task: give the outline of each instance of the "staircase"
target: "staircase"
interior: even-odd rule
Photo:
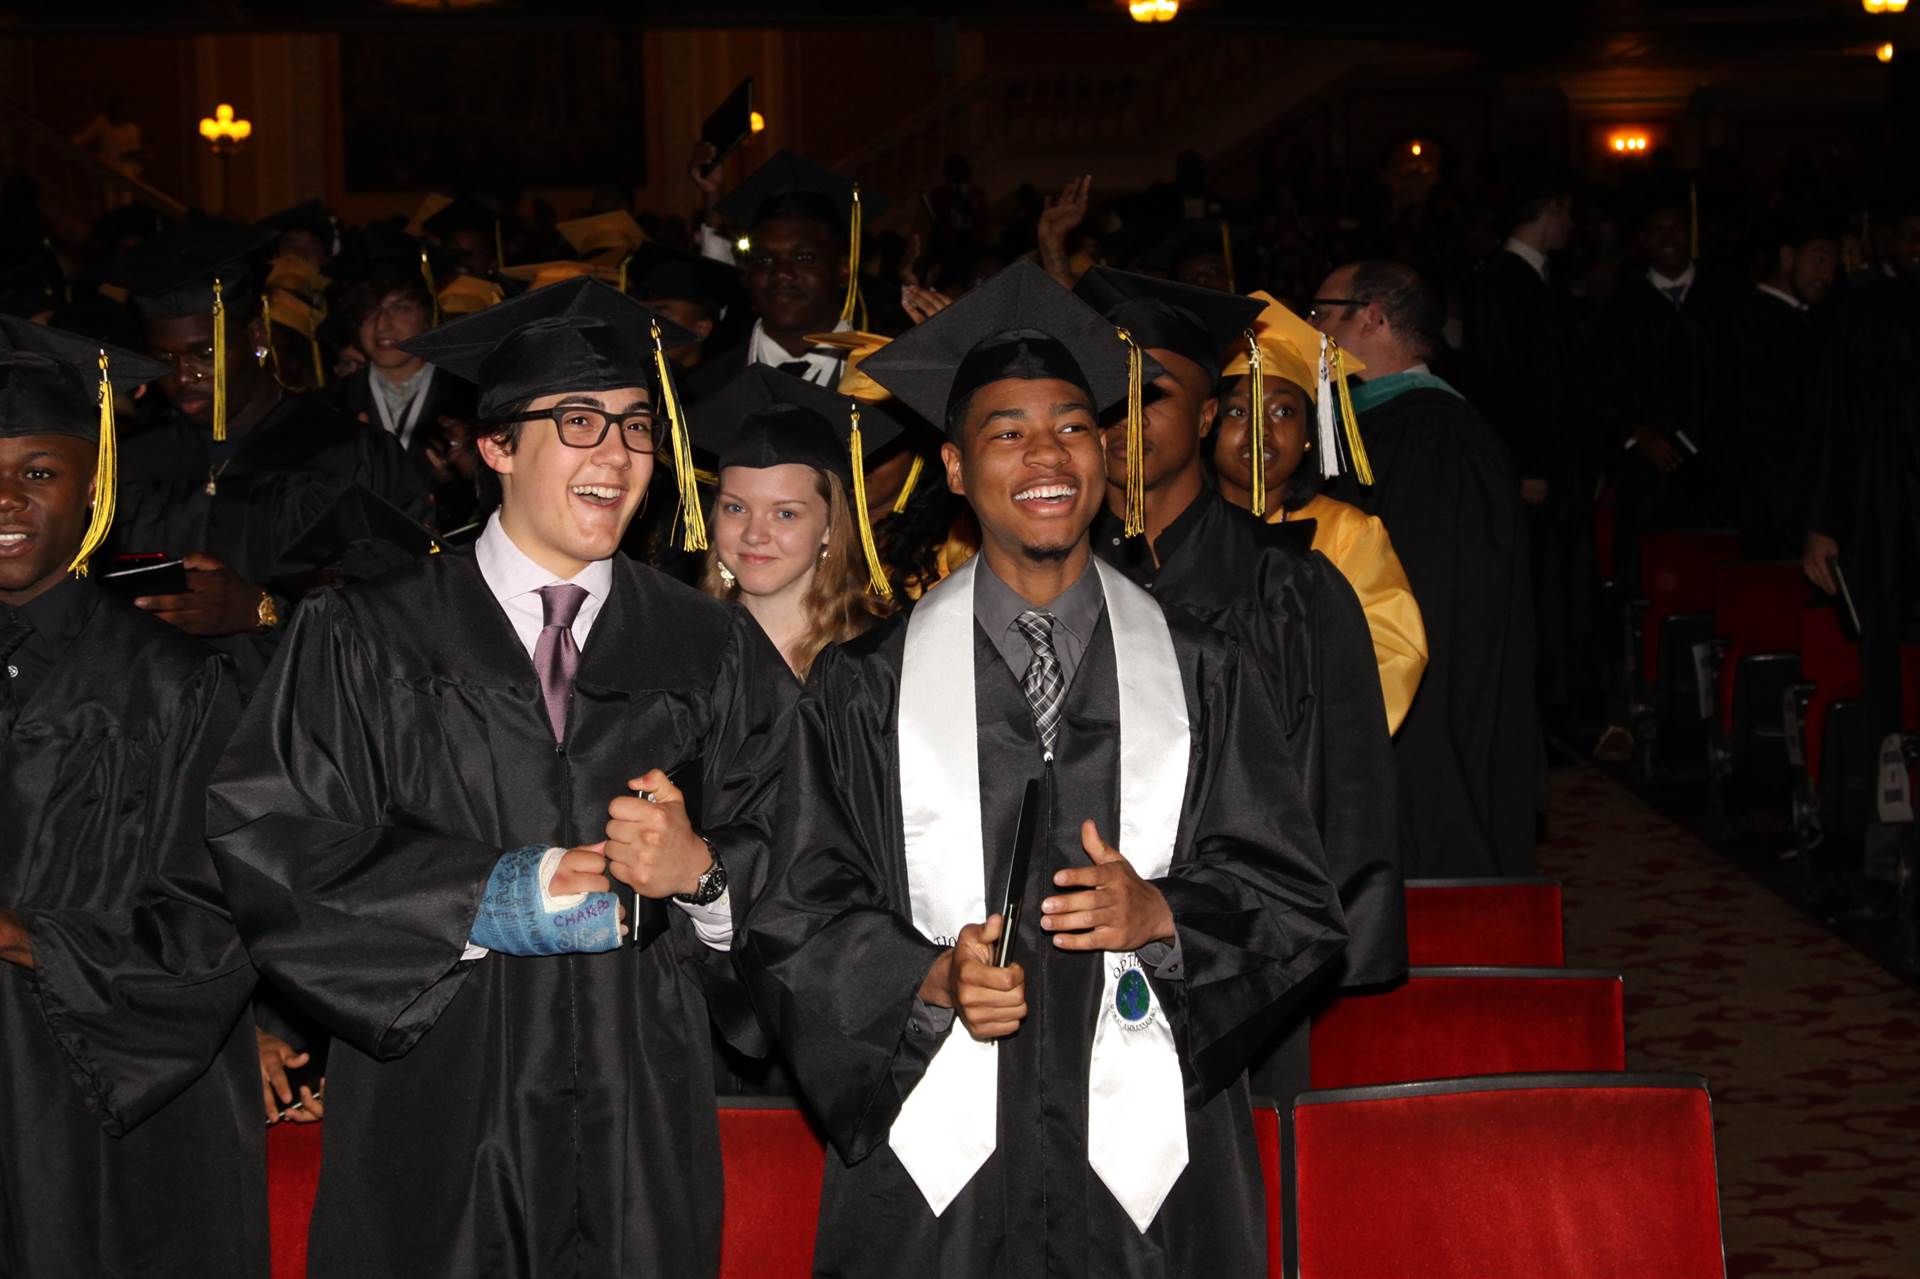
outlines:
[[[1178,153],[1197,149],[1211,164],[1241,155],[1279,120],[1332,86],[1380,48],[1372,42],[1303,41],[1268,32],[1213,33],[1171,38],[1156,58],[1126,66],[1103,61],[1081,70],[1002,68],[983,74],[878,134],[835,166],[871,188],[903,195],[937,185],[945,156],[956,153],[970,157],[975,185],[1000,194],[1029,181],[1044,191],[1079,173],[1094,173],[1096,192],[1140,189],[1170,176]]]
[[[57,241],[72,244],[85,239],[96,220],[111,208],[136,200],[174,218],[186,213],[185,204],[140,180],[128,177],[15,103],[0,100],[0,174],[18,172],[30,175],[40,186],[40,206]]]

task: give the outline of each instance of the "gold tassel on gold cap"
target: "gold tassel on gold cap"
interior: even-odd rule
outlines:
[[[221,280],[216,276],[213,282],[213,355],[212,438],[218,442],[227,440],[227,325]]]
[[[660,385],[661,408],[667,418],[672,437],[673,459],[683,526],[683,551],[707,550],[708,538],[699,500],[698,486],[687,429],[674,386],[670,364],[664,349],[659,323],[656,319],[650,325],[654,348],[656,370]]]
[[[326,384],[325,363],[317,334],[326,317],[325,305],[315,302],[312,306],[312,331],[308,334],[311,354],[315,389],[324,388]]]
[[[849,441],[853,495],[854,518],[859,527],[859,538],[869,570],[871,587],[881,598],[892,599],[893,592],[878,552],[872,530],[866,490],[863,443],[861,434],[859,401],[849,401],[851,428]]]
[[[80,577],[88,574],[88,560],[104,541],[110,529],[115,512],[117,492],[117,448],[114,413],[114,391],[109,375],[109,359],[103,350],[98,358],[100,407],[99,437],[91,516],[81,544],[67,571]]]
[[[434,327],[438,326],[442,319],[438,296],[438,291],[426,248],[422,248],[419,257],[421,274],[429,296],[431,305],[431,323]]]
[[[1234,260],[1230,227],[1227,219],[1221,218],[1220,223],[1221,237],[1227,292],[1236,292]]]
[[[1251,514],[1262,518],[1266,512],[1266,490],[1264,458],[1266,429],[1264,405],[1264,356],[1250,328],[1244,335],[1248,344],[1249,431],[1251,469]]]
[[[1371,486],[1374,482],[1369,460],[1357,422],[1357,416],[1352,403],[1344,350],[1336,345],[1332,347],[1333,362],[1333,382],[1337,390],[1340,411],[1344,424],[1346,438],[1354,473],[1361,484]]]
[[[903,513],[925,467],[924,457],[916,453],[901,488],[892,505],[891,512],[896,515]]]
[[[860,304],[859,278],[860,274],[860,254],[862,235],[862,203],[859,183],[853,183],[849,224],[849,237],[847,290],[840,318],[841,325],[853,325]]]
[[[621,259],[618,269],[617,286],[620,292],[625,295],[628,291],[629,277],[629,265],[634,255],[630,252]]]
[[[1128,373],[1126,431],[1127,466],[1124,535],[1130,537],[1143,534],[1145,530],[1143,352],[1128,330],[1118,328],[1116,336],[1128,346]]]

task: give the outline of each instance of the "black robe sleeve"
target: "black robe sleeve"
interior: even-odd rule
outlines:
[[[384,680],[354,629],[350,608],[335,589],[309,597],[251,703],[208,795],[207,831],[226,890],[256,964],[336,1033],[377,1058],[398,1057],[429,1029],[456,993],[468,967],[461,956],[488,877],[504,849],[481,842],[388,823],[382,760],[405,749],[404,733],[385,715]]]
[[[168,728],[156,744],[148,793],[116,797],[144,806],[142,845],[87,852],[114,858],[115,880],[141,885],[122,908],[105,910],[80,905],[22,910],[36,960],[31,979],[47,1024],[106,1131],[117,1137],[141,1122],[203,1075],[228,1038],[254,986],[255,974],[226,910],[204,845],[202,795],[239,713],[238,696],[224,662],[209,656],[196,679],[182,689]]]

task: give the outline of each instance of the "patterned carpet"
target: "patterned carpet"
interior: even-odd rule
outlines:
[[[1565,882],[1568,965],[1613,968],[1625,972],[1629,1069],[1689,1071],[1707,1077],[1714,1100],[1729,1276],[1819,1276],[1840,1279],[1912,1279],[1920,1275],[1920,996],[1739,872],[1708,847],[1596,771],[1579,767],[1554,772],[1552,838],[1540,850],[1541,871]]]

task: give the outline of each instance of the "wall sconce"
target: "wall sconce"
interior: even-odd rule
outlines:
[[[1172,20],[1179,13],[1179,0],[1129,0],[1128,11],[1134,21],[1140,23],[1164,23]]]
[[[251,136],[252,125],[249,120],[236,117],[234,109],[229,103],[217,104],[213,117],[204,117],[199,121],[198,132],[209,144],[214,154],[219,155],[230,153]]]
[[[1623,130],[1612,133],[1608,140],[1608,148],[1617,155],[1623,156],[1644,154],[1649,150],[1650,140],[1645,132],[1634,130]]]
[[[1892,42],[1884,42],[1875,49],[1875,56],[1879,62],[1885,64],[1891,62],[1895,55],[1895,47]]]

